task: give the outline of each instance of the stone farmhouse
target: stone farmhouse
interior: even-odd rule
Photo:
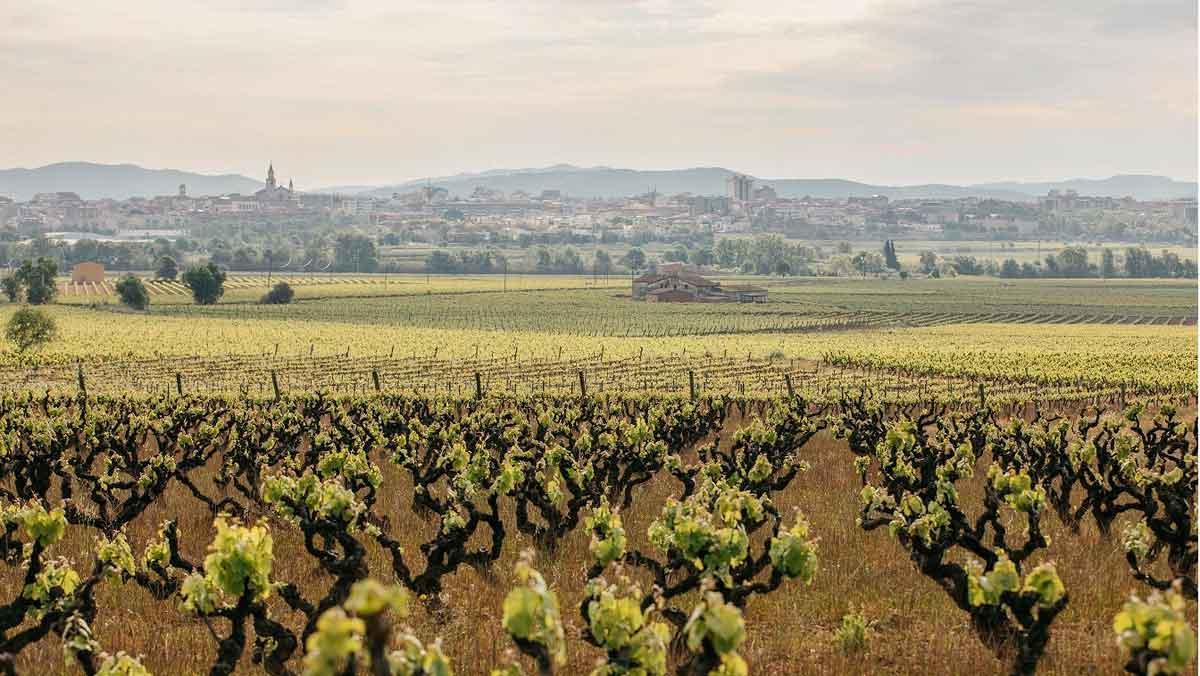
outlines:
[[[702,276],[693,271],[687,269],[680,263],[660,265],[657,272],[643,275],[633,280],[632,295],[634,299],[649,302],[751,302],[766,303],[768,293],[766,288],[750,285],[725,285]]]

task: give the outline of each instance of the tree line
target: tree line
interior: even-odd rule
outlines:
[[[921,271],[935,276],[950,269],[960,275],[989,275],[1005,278],[1193,278],[1197,277],[1197,261],[1164,250],[1157,256],[1144,247],[1127,247],[1120,259],[1112,249],[1102,249],[1099,261],[1093,261],[1087,249],[1080,246],[1065,248],[1055,254],[1045,256],[1043,260],[1019,262],[1011,257],[999,262],[991,259],[979,260],[972,256],[956,256],[941,262],[932,252],[922,252],[920,267]]]

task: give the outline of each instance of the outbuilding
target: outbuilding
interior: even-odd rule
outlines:
[[[76,264],[72,270],[72,283],[102,283],[105,279],[105,266],[101,263],[88,261]]]

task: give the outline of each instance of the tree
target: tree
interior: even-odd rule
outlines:
[[[688,249],[684,245],[679,244],[664,254],[664,259],[669,262],[687,262],[689,255]]]
[[[921,271],[927,274],[931,274],[937,270],[938,266],[938,259],[936,254],[932,251],[922,251],[920,254],[920,261]]]
[[[960,255],[953,258],[951,264],[957,274],[964,275],[980,275],[984,272],[977,259],[973,256],[966,256]]]
[[[162,256],[159,261],[159,265],[156,274],[156,278],[162,280],[169,280],[174,281],[178,275],[178,269],[176,261],[171,256]]]
[[[551,252],[546,246],[540,246],[535,249],[536,265],[537,272],[550,272],[553,264],[553,257]]]
[[[335,243],[334,266],[337,271],[358,273],[367,272],[374,272],[378,266],[378,255],[374,241],[368,237],[356,234],[338,236]]]
[[[576,250],[571,247],[567,247],[555,256],[553,266],[558,272],[571,273],[578,273],[583,272],[583,261]]]
[[[896,255],[894,241],[890,240],[886,240],[884,244],[883,251],[885,266],[889,269],[899,271],[900,269],[900,264]]]
[[[32,305],[46,304],[53,301],[57,292],[55,280],[58,271],[57,264],[52,258],[39,257],[36,262],[25,260],[17,270],[15,275],[19,283],[25,289],[26,301]]]
[[[781,260],[776,262],[774,268],[774,273],[779,276],[786,276],[791,274],[791,268],[789,264],[786,260]]]
[[[691,263],[698,266],[706,266],[711,265],[715,262],[716,257],[711,247],[705,246],[694,250],[691,254]]]
[[[1067,247],[1060,251],[1057,255],[1058,270],[1061,275],[1067,277],[1082,277],[1087,276],[1089,269],[1087,249],[1081,246],[1076,247]]]
[[[17,302],[20,298],[22,290],[19,279],[13,273],[0,280],[0,288],[3,292],[10,302]]]
[[[285,282],[279,282],[273,286],[271,290],[260,299],[260,304],[287,304],[291,302],[294,296],[294,292],[290,285]]]
[[[738,249],[735,240],[731,238],[723,238],[717,242],[715,254],[717,263],[724,268],[732,268],[736,266],[738,262]]]
[[[210,261],[205,265],[192,266],[182,276],[183,282],[189,287],[196,303],[202,305],[214,304],[223,294],[226,275],[216,264]]]
[[[1114,252],[1110,249],[1106,248],[1102,250],[1100,272],[1101,277],[1106,278],[1116,277],[1117,271]]]
[[[594,273],[598,275],[610,275],[612,268],[612,262],[611,257],[608,252],[602,249],[597,249],[594,256]]]
[[[428,273],[442,274],[456,271],[456,264],[453,257],[449,253],[439,250],[434,250],[426,259],[425,264],[425,268]]]
[[[629,250],[622,259],[622,263],[629,267],[632,271],[637,272],[644,268],[646,264],[646,257],[644,253],[640,248],[634,247]]]
[[[42,345],[53,339],[56,333],[56,325],[52,318],[42,310],[28,307],[24,307],[14,312],[6,327],[6,337],[22,352]]]
[[[865,277],[869,273],[877,273],[883,271],[883,257],[876,253],[867,251],[859,251],[851,260],[854,268]]]
[[[1021,276],[1021,267],[1015,259],[1009,258],[1002,263],[999,273],[999,276],[1005,278],[1016,278]]]
[[[248,247],[239,247],[233,254],[232,260],[230,264],[231,269],[242,270],[249,270],[257,267],[256,252]]]
[[[128,307],[137,310],[145,310],[149,304],[150,300],[147,290],[141,279],[131,274],[127,274],[116,283],[116,289],[122,303]]]

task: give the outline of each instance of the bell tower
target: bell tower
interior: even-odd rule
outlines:
[[[266,186],[268,190],[272,190],[276,188],[276,182],[275,173],[273,167],[273,163],[270,163],[267,174],[266,182]]]

